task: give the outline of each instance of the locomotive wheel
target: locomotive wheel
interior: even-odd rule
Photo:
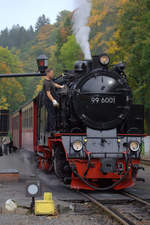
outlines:
[[[64,168],[66,160],[65,155],[65,153],[64,153],[62,148],[60,146],[56,146],[55,150],[54,151],[54,171],[57,177],[63,179],[65,175],[64,172]]]

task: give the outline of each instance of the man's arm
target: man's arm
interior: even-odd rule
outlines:
[[[56,83],[54,83],[54,85],[56,88],[60,88],[60,89],[64,88],[64,85],[60,85]]]
[[[51,94],[50,90],[49,92],[48,90],[46,93],[51,102],[53,102],[55,100]]]
[[[48,97],[53,104],[54,107],[59,107],[59,103],[55,100],[51,94],[50,90],[49,92],[48,90],[46,93]]]

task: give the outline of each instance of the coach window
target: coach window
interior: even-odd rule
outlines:
[[[28,108],[26,111],[26,128],[28,128],[28,117],[29,119],[28,115],[29,113],[28,112]]]
[[[24,112],[24,128],[26,128],[26,109]]]
[[[33,127],[32,126],[31,122],[32,124],[32,111],[31,113],[32,108],[29,108],[29,119],[28,124],[29,122],[28,126],[29,124],[29,128]]]
[[[22,128],[24,128],[24,113],[22,111]]]
[[[26,127],[29,128],[29,109],[27,109],[26,112]]]
[[[30,123],[31,111],[29,107],[28,112],[28,128],[30,128]]]
[[[26,128],[26,110],[24,111],[25,121],[24,128]]]
[[[15,130],[15,118],[13,118],[13,127]]]
[[[26,130],[28,126],[28,122],[27,119],[28,119],[27,116],[27,110],[25,110],[25,126]]]
[[[15,130],[15,116],[13,119],[13,126]]]
[[[24,129],[25,126],[25,113],[23,111],[22,116],[22,125]]]
[[[19,116],[17,116],[17,118],[15,119],[17,119],[16,123],[17,127],[18,130],[19,126]]]
[[[26,111],[24,111],[24,128],[26,128]]]
[[[24,112],[22,112],[22,126],[24,129]]]
[[[30,116],[29,111],[29,107],[27,110],[27,128],[31,127],[30,126],[29,121]]]
[[[33,108],[31,107],[30,122],[30,126],[32,129],[33,125]]]
[[[22,129],[24,126],[24,116],[22,111]]]
[[[13,125],[14,129],[18,129],[19,127],[19,116],[15,116],[13,120]]]

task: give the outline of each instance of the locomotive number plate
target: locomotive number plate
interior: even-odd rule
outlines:
[[[116,97],[91,97],[91,99],[90,99],[92,104],[115,104],[116,102]]]

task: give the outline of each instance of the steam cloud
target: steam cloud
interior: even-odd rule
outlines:
[[[91,59],[91,55],[89,41],[90,27],[86,24],[88,24],[88,19],[90,15],[92,4],[91,5],[91,0],[73,0],[76,2],[76,6],[77,8],[74,13],[73,18],[73,32],[75,35],[77,42],[80,46],[84,54],[85,58],[86,59],[90,60]]]

